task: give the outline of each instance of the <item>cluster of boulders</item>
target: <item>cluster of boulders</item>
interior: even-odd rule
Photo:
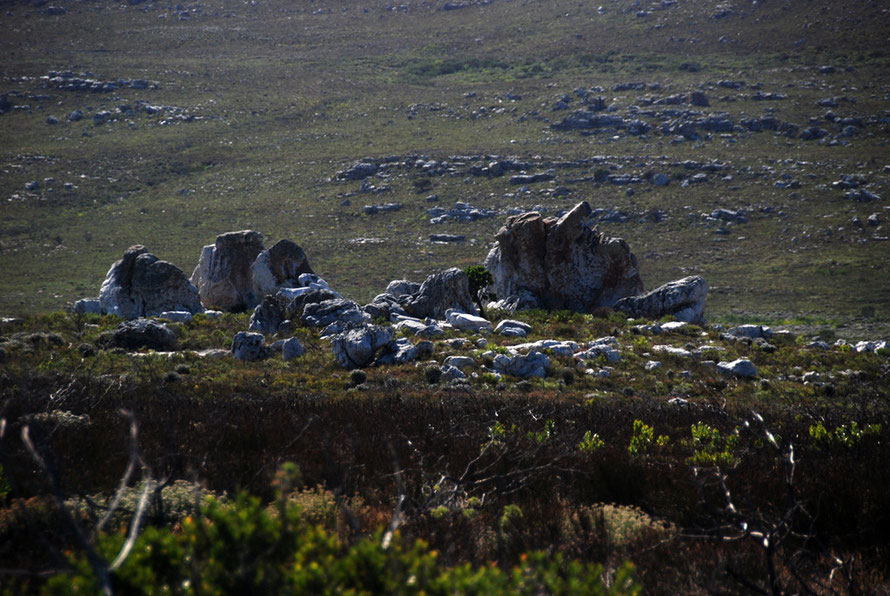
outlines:
[[[287,361],[303,354],[305,348],[292,335],[297,326],[316,330],[321,338],[330,340],[335,359],[346,368],[411,362],[433,351],[428,339],[440,337],[452,329],[484,336],[495,333],[508,337],[527,337],[531,326],[509,318],[494,324],[479,313],[480,296],[471,295],[468,275],[457,267],[431,275],[422,283],[397,279],[365,306],[344,297],[313,272],[305,252],[291,240],[281,240],[267,250],[260,233],[248,230],[223,234],[204,249],[190,279],[176,266],[155,257],[142,246],[133,246],[110,268],[97,298],[79,300],[74,307],[75,312],[113,314],[129,320],[120,326],[118,346],[130,349],[175,349],[176,336],[164,323],[148,319],[152,317],[187,323],[197,312],[219,317],[222,311],[251,311],[249,330],[236,334],[231,349],[236,359],[259,360],[278,354]],[[508,311],[526,308],[568,309],[587,313],[602,307],[614,307],[634,316],[657,318],[668,314],[682,320],[701,322],[707,285],[701,277],[685,278],[645,294],[635,258],[624,240],[609,238],[587,224],[593,209],[584,201],[558,219],[531,212],[511,217],[497,235],[497,242],[486,262],[495,282],[490,289],[500,299],[488,306]],[[609,339],[582,346],[569,342],[524,344],[510,348],[510,354],[491,354],[491,373],[542,377],[549,363],[547,351],[572,355],[582,362],[603,356],[609,363],[618,360],[617,343]],[[450,375],[458,379],[460,366],[452,363]],[[266,335],[282,338],[267,344]]]

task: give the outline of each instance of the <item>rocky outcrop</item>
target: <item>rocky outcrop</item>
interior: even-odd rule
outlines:
[[[264,248],[262,235],[254,231],[247,230],[222,234],[217,237],[215,243],[204,247],[199,262],[192,275],[191,282],[197,287],[201,301],[208,308],[213,307],[229,311],[241,311],[256,306],[258,299],[254,291],[252,265]]]
[[[261,251],[251,266],[251,275],[253,286],[253,292],[257,299],[261,300],[264,296],[276,294],[280,288],[292,288],[302,286],[299,281],[300,275],[306,273],[313,274],[308,258],[302,248],[290,240],[282,239],[271,248]]]
[[[708,288],[707,282],[701,276],[691,276],[670,282],[642,295],[624,298],[615,303],[614,308],[635,317],[642,317],[650,319],[658,319],[669,314],[679,321],[694,323],[701,323],[703,319],[705,300]]]
[[[275,333],[281,324],[286,318],[285,311],[286,307],[285,302],[281,297],[277,296],[268,295],[263,298],[261,303],[257,305],[252,314],[249,321],[249,330],[256,332],[267,334]]]
[[[560,218],[545,218],[538,212],[524,213],[510,218],[496,236],[497,243],[486,258],[486,266],[494,278],[494,291],[506,304],[515,303],[530,306],[529,294],[533,295],[539,307],[589,312],[598,307],[614,305],[619,299],[637,294],[643,290],[636,259],[625,241],[607,237],[587,225],[592,210],[587,202],[581,202]]]
[[[466,273],[457,268],[452,268],[429,276],[423,283],[418,291],[410,296],[404,297],[401,303],[405,311],[413,317],[424,318],[443,319],[449,309],[475,315],[479,314],[469,291],[469,281]]]
[[[198,295],[198,291],[189,281],[181,269],[170,263],[161,260],[149,253],[144,246],[137,245],[129,248],[124,254],[121,260],[115,262],[109,270],[101,287],[99,299],[103,312],[117,315],[127,319],[158,315],[165,311],[187,311],[194,313],[203,311]]]
[[[314,328],[323,328],[336,322],[344,324],[365,322],[365,314],[354,301],[343,299],[333,299],[305,305],[300,321],[305,325]]]

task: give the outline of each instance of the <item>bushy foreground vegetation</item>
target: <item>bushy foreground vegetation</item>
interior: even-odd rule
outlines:
[[[225,347],[246,322],[246,314],[174,325],[183,349],[173,355],[105,348],[102,339],[117,319],[54,313],[3,326],[0,486],[0,579],[10,590],[94,590],[104,564],[112,565],[127,542],[122,562],[107,578],[122,593],[169,585],[172,591],[230,591],[244,585],[299,591],[556,592],[633,591],[638,584],[655,593],[744,591],[872,593],[888,588],[890,493],[887,354],[807,348],[804,338],[776,335],[769,344],[727,339],[711,327],[690,326],[652,337],[613,312],[594,315],[532,312],[518,315],[533,326],[532,337],[588,339],[612,333],[621,343],[622,359],[607,376],[585,375],[555,354],[547,377],[528,381],[471,374],[466,382],[446,382],[427,374],[429,364],[374,368],[352,375],[337,366],[326,343],[305,328],[296,330],[308,352],[298,360],[246,363],[191,351]],[[661,355],[662,368],[645,370],[653,343],[683,346],[703,341],[724,352],[722,358],[749,357],[761,373],[755,381],[723,376],[705,362]],[[480,351],[451,333],[435,342],[434,358]],[[493,336],[486,349],[499,350],[515,340]]]

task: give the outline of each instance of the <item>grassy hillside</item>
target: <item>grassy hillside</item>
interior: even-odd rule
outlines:
[[[1,117],[0,311],[11,316],[60,307],[80,297],[95,295],[108,266],[134,242],[190,271],[202,247],[224,231],[247,228],[262,231],[270,242],[287,236],[305,248],[317,272],[359,300],[375,295],[391,279],[481,262],[509,208],[545,207],[554,213],[580,200],[633,215],[625,222],[601,222],[608,234],[626,238],[639,259],[648,288],[691,271],[705,275],[712,287],[708,309],[713,320],[789,323],[859,338],[888,332],[887,223],[865,224],[873,212],[888,220],[888,55],[881,45],[890,16],[878,3],[764,2],[727,9],[721,2],[629,3],[494,1],[446,11],[444,2],[292,2],[160,4],[65,3],[66,14],[47,14],[47,6],[4,3],[6,32],[0,41],[0,89],[11,109]],[[831,134],[821,141],[765,132],[704,133],[701,139],[680,141],[659,129],[668,109],[721,113],[735,121],[767,115],[806,128],[813,117]],[[618,115],[646,120],[656,130],[641,136],[550,128],[582,105],[574,89],[596,89]],[[362,157],[389,158],[412,164],[419,158],[465,164],[433,177],[417,168],[393,169],[390,177],[370,179],[386,193],[362,193],[360,181],[339,181],[335,174]],[[554,169],[555,180],[522,188],[503,177],[470,176],[468,156],[514,156],[530,165],[530,173]],[[146,79],[147,89],[124,86],[109,92],[71,91],[46,78],[53,70],[99,80]],[[498,216],[467,223],[430,224],[426,209],[457,201],[495,210]],[[880,200],[857,203],[833,185],[843,174],[856,175]],[[641,177],[663,171],[671,185],[614,185],[596,171]],[[718,208],[745,209],[749,223],[726,226],[695,217]],[[710,107],[651,103],[704,90]],[[430,244],[429,233],[465,234],[467,241],[453,245]],[[365,215],[362,207],[385,202],[402,203],[400,212]],[[844,117],[863,120],[850,137],[841,136]],[[721,165],[719,172],[687,168],[686,161]],[[683,187],[683,181],[701,172],[708,180]],[[657,209],[667,218],[657,224],[644,217]],[[569,110],[552,111],[566,93]],[[112,112],[101,125],[92,118],[102,111]],[[73,110],[82,110],[83,120],[68,121]],[[737,88],[717,85],[721,81],[743,81]],[[625,83],[645,83],[643,89],[616,87]],[[836,97],[837,108],[816,104]],[[786,99],[751,99],[781,93]]]

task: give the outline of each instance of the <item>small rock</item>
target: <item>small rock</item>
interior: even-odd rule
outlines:
[[[123,322],[117,328],[113,335],[112,341],[115,346],[129,350],[136,350],[144,348],[160,351],[175,350],[178,344],[176,336],[166,325],[149,319],[139,319]]]
[[[756,368],[750,360],[744,359],[739,359],[729,362],[720,361],[717,366],[719,371],[742,378],[756,378],[758,373]]]
[[[299,357],[305,353],[305,349],[301,343],[297,338],[292,337],[285,340],[282,346],[282,357],[284,361],[289,361]]]

